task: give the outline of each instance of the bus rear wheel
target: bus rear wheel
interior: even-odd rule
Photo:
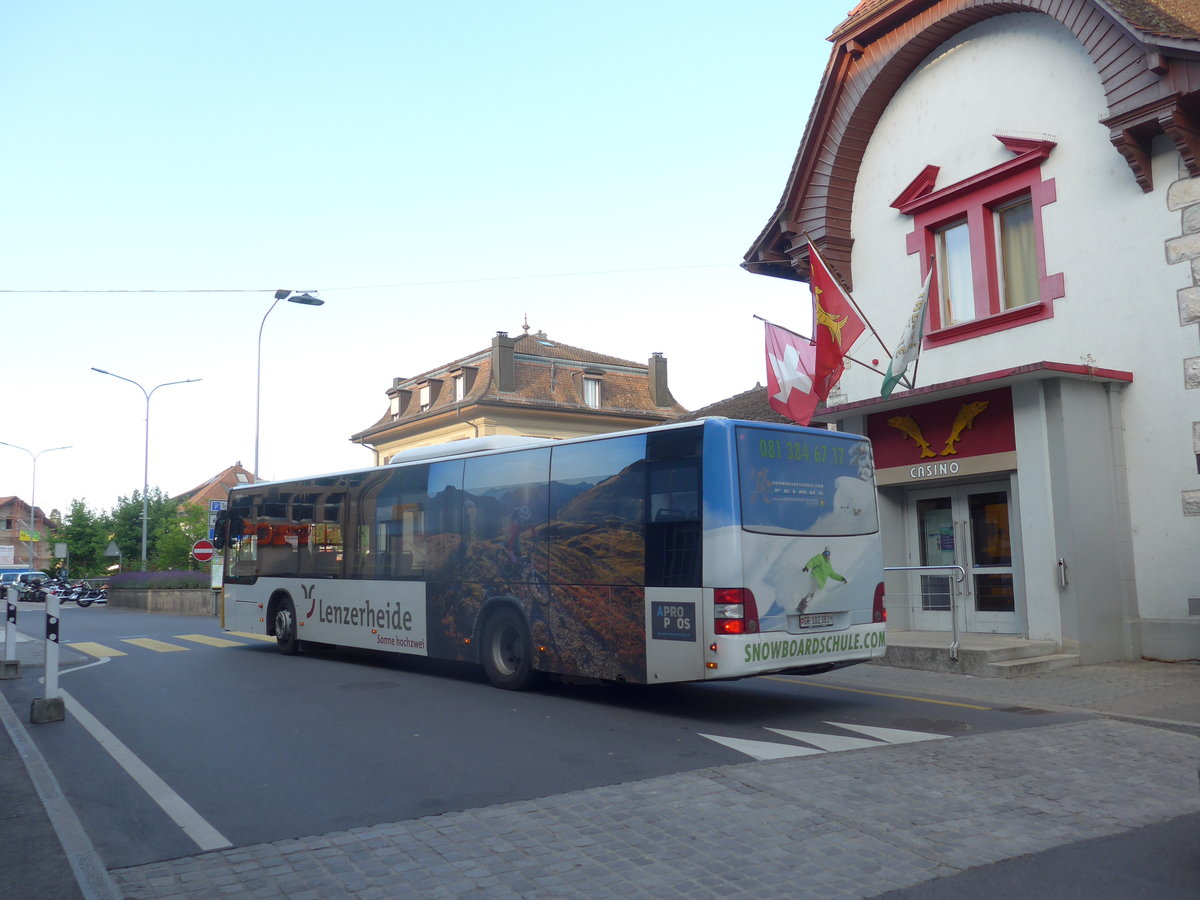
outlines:
[[[284,597],[279,602],[275,609],[274,620],[274,629],[278,650],[285,655],[296,655],[299,650],[299,642],[297,632],[297,623],[294,605],[290,598]]]
[[[487,620],[484,628],[482,644],[482,663],[489,680],[496,687],[508,690],[525,690],[535,685],[542,674],[533,668],[533,647],[527,626],[522,616],[511,608],[503,608],[491,615]]]

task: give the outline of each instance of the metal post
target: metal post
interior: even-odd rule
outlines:
[[[38,542],[32,539],[32,534],[36,532],[36,470],[38,458],[45,453],[65,449],[70,449],[72,445],[45,449],[35,454],[26,448],[0,441],[0,445],[6,446],[26,452],[32,458],[32,470],[29,527],[31,535],[29,554],[29,567],[31,571],[37,570],[36,559],[36,546]]]
[[[17,605],[12,599],[6,599],[6,622],[4,659],[0,663],[0,679],[8,679],[20,677],[20,661],[16,656],[15,645],[16,637]]]
[[[323,305],[324,301],[311,295],[308,291],[296,296],[293,290],[280,289],[275,292],[275,299],[261,320],[258,335],[257,349],[255,427],[253,477],[256,482],[260,480],[259,471],[259,453],[261,410],[261,379],[262,357],[262,338],[267,318],[281,299],[286,299],[290,302],[302,305],[315,306]]]
[[[145,397],[145,436],[144,459],[144,480],[142,496],[142,528],[141,551],[141,570],[145,571],[147,567],[148,523],[148,476],[150,400],[155,391],[162,387],[179,384],[196,382],[203,379],[188,379],[160,384],[148,391],[138,382],[92,366],[92,370],[133,384],[141,390]]]
[[[45,661],[45,688],[43,698],[32,700],[31,709],[31,721],[34,725],[61,721],[65,720],[65,703],[58,691],[60,603],[57,594],[47,592],[46,609]]]

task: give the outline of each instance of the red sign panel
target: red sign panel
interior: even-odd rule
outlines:
[[[201,539],[195,543],[192,549],[192,554],[197,561],[204,562],[210,561],[215,554],[215,548],[212,542],[206,539]]]
[[[1008,387],[872,415],[868,419],[868,435],[872,441],[875,466],[880,469],[923,463],[932,459],[950,459],[978,456],[1015,450],[1015,434],[1011,393]]]

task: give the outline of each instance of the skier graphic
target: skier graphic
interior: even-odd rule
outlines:
[[[803,614],[814,596],[824,588],[828,580],[832,579],[844,583],[848,583],[847,579],[833,569],[830,559],[831,553],[829,548],[825,547],[823,552],[811,558],[803,568],[802,572],[809,573],[810,577],[809,591],[800,601],[797,608],[797,613]]]

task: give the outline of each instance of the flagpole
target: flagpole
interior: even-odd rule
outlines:
[[[846,298],[883,349],[890,361],[892,355],[889,349],[877,332],[873,325],[854,299],[851,293],[837,271],[828,265],[812,240],[805,231],[801,233],[811,249],[817,256],[824,268],[836,279]],[[810,287],[811,285],[811,260],[810,262]]]
[[[801,334],[764,318],[756,314],[752,314],[753,317],[765,323],[788,332],[797,337],[815,344],[815,339]],[[870,365],[847,354],[842,357],[878,374],[886,376],[886,373],[871,365]]]

